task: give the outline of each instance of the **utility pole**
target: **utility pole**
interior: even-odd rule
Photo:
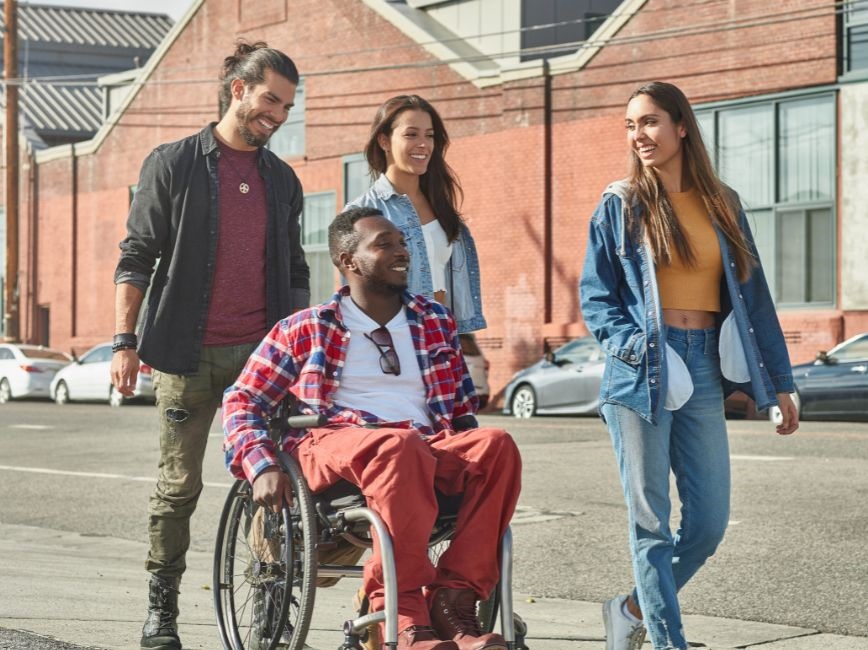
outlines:
[[[7,341],[19,341],[19,244],[18,240],[19,206],[19,156],[18,133],[18,53],[17,0],[4,0],[4,18],[5,22],[4,49],[5,118],[4,127],[5,145],[4,149],[6,170],[5,179],[6,253],[4,332]]]

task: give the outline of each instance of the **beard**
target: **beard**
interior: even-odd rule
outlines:
[[[270,134],[260,136],[255,134],[248,126],[255,118],[251,104],[249,99],[244,99],[235,110],[235,117],[238,125],[237,132],[249,146],[258,147],[264,146],[277,129],[274,129]]]
[[[398,283],[392,282],[382,277],[376,270],[373,264],[368,264],[361,260],[359,261],[361,274],[364,279],[366,288],[377,294],[390,296],[403,293],[408,287],[406,279],[402,282]]]

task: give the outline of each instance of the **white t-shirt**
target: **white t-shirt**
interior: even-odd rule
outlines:
[[[409,420],[431,426],[432,421],[428,411],[426,391],[406,315],[403,308],[386,326],[391,336],[400,364],[400,375],[384,373],[380,365],[380,348],[365,336],[381,326],[367,315],[347,295],[340,302],[343,322],[350,332],[346,357],[339,385],[334,394],[333,400],[337,406],[368,412],[387,422],[399,422]]]
[[[435,219],[430,222],[422,225],[428,258],[432,276],[433,292],[448,290],[446,271],[452,252],[452,245],[439,221]]]

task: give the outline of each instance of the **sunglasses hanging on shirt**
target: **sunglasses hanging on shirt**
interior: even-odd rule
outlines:
[[[374,330],[369,334],[365,332],[364,336],[373,342],[378,348],[380,355],[380,366],[383,373],[387,374],[400,375],[400,364],[391,335],[386,327],[383,326]]]

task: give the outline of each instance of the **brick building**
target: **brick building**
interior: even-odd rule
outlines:
[[[166,15],[141,12],[126,12],[25,3],[16,8],[19,91],[18,114],[20,147],[30,153],[59,145],[85,141],[94,137],[106,117],[133,86],[139,65],[144,64],[172,27],[172,20]],[[6,255],[6,181],[4,156],[4,174],[0,175],[0,339],[4,334]],[[0,42],[5,42],[7,27],[5,23],[5,3],[0,2]],[[5,48],[0,46],[0,64],[5,68]],[[46,340],[49,332],[40,332],[35,340]],[[0,97],[5,105],[5,84],[0,90]]]
[[[500,392],[514,371],[541,356],[544,341],[557,342],[585,332],[576,296],[588,221],[604,186],[627,170],[622,116],[629,93],[642,82],[660,78],[679,84],[695,104],[720,172],[745,198],[795,362],[868,327],[868,283],[864,273],[867,185],[860,180],[868,165],[863,139],[868,87],[858,81],[868,61],[862,40],[864,9],[847,12],[831,0],[790,0],[771,4],[757,0],[630,0],[618,1],[422,0],[197,0],[150,59],[139,88],[90,142],[45,150],[26,161],[22,175],[21,330],[24,338],[76,350],[110,337],[113,325],[113,273],[131,195],[142,159],[158,143],[182,137],[217,119],[216,73],[237,36],[268,42],[292,55],[303,76],[295,110],[271,146],[297,170],[305,189],[304,237],[319,299],[332,290],[336,279],[325,251],[324,231],[332,215],[367,186],[361,152],[376,106],[392,95],[414,91],[431,100],[444,117],[453,143],[447,158],[460,177],[466,197],[462,209],[480,249],[487,328],[477,338],[491,363],[493,392]]]

